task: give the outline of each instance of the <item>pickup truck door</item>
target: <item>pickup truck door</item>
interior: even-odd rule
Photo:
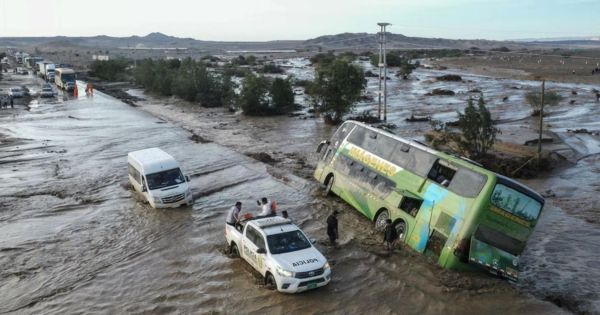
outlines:
[[[242,257],[252,266],[257,270],[258,262],[258,255],[257,251],[259,247],[256,245],[261,235],[256,229],[249,225],[247,225],[245,231],[242,243]]]
[[[256,260],[256,264],[255,268],[263,275],[264,275],[266,270],[265,261],[267,254],[266,250],[267,252],[266,243],[264,237],[262,234],[258,234],[257,243],[257,251],[259,247],[260,248],[261,248],[265,251],[262,253],[257,253]]]

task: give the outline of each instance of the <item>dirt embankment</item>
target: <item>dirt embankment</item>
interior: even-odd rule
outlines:
[[[446,58],[435,61],[435,65],[462,70],[471,73],[501,78],[532,80],[536,80],[545,79],[550,81],[572,83],[600,84],[600,73],[596,74],[592,73],[600,59],[596,57],[587,59],[583,58],[570,58],[558,56],[547,56],[533,55],[529,56],[521,55],[495,55],[489,56]]]

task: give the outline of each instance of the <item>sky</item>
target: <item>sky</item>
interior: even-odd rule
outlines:
[[[0,0],[0,36],[86,36],[103,35],[116,36],[145,35],[152,32],[159,32],[178,37],[189,37],[202,40],[257,41],[294,39],[299,40],[346,32],[363,32],[374,33],[378,31],[377,22],[388,22],[392,24],[387,31],[411,36],[462,39],[488,39],[497,40],[531,38],[548,38],[582,36],[600,36],[600,0],[295,0],[170,0],[166,1],[140,0],[107,0],[91,1],[55,0]]]

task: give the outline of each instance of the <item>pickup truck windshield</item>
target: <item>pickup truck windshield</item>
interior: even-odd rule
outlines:
[[[301,232],[297,230],[296,231],[284,232],[284,233],[269,235],[267,237],[267,241],[269,249],[271,254],[279,254],[291,252],[300,250],[305,249],[311,247],[311,244]]]
[[[168,170],[161,172],[146,175],[147,182],[150,190],[158,189],[171,186],[180,184],[186,181],[185,180],[179,168]]]

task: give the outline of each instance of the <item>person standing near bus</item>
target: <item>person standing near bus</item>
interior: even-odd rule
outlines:
[[[398,233],[395,228],[392,224],[392,220],[391,219],[387,219],[386,221],[386,225],[384,231],[384,243],[386,246],[388,251],[393,252],[394,249],[397,241],[399,237]]]
[[[331,245],[335,245],[337,240],[339,236],[338,231],[338,223],[337,216],[339,212],[335,209],[332,214],[327,218],[327,232]]]

